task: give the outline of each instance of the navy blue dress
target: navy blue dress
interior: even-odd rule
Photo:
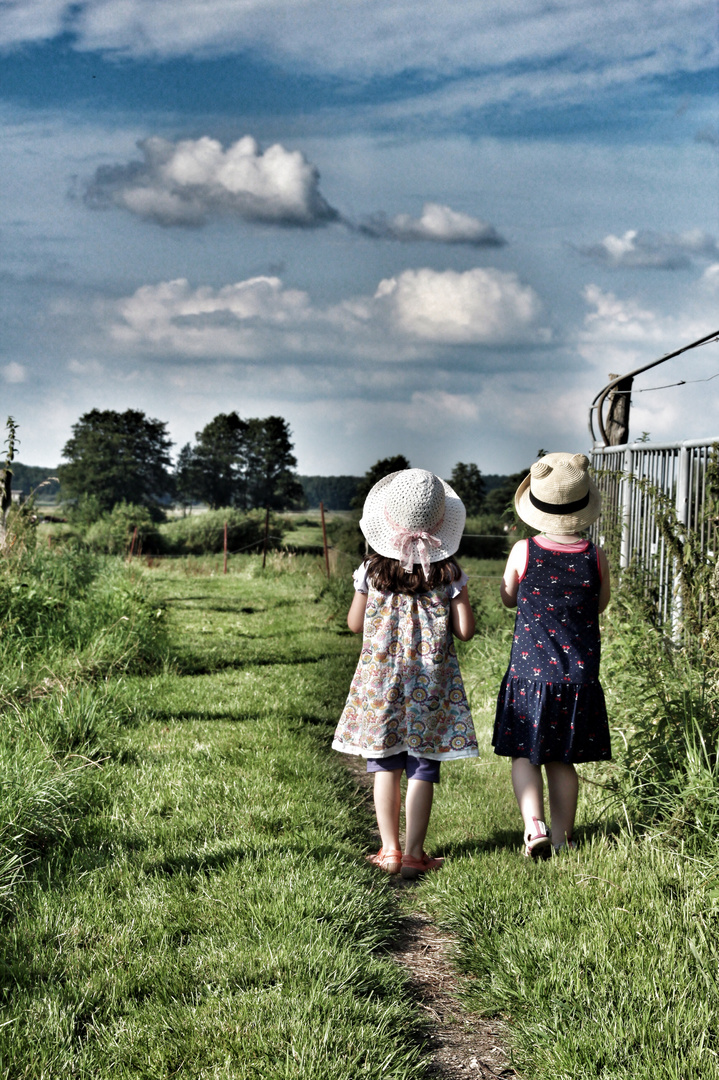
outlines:
[[[598,605],[601,580],[596,546],[587,540],[584,551],[547,550],[530,538],[527,570],[519,584],[514,635],[509,667],[501,685],[497,705],[493,742],[496,755],[528,758],[534,764],[555,761],[574,763],[608,759],[612,756],[604,693],[599,682],[600,648]]]

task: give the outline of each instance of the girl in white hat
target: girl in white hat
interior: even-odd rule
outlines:
[[[500,591],[504,605],[518,608],[510,662],[498,696],[493,742],[496,754],[512,757],[513,787],[524,822],[525,856],[542,857],[575,846],[572,836],[579,788],[574,764],[611,758],[609,729],[603,691],[599,682],[600,642],[598,617],[610,600],[610,576],[605,552],[578,534],[600,516],[601,495],[588,473],[589,460],[583,454],[552,453],[535,462],[514,496],[518,517],[541,533],[514,545],[508,559]],[[551,819],[551,834],[544,822],[542,765],[546,771]]]
[[[365,502],[360,527],[373,551],[354,574],[355,594],[347,619],[350,630],[363,634],[362,652],[333,742],[333,749],[367,758],[367,772],[374,772],[374,800],[382,847],[370,860],[384,871],[412,878],[441,866],[443,860],[430,858],[423,850],[441,760],[478,756],[477,743],[452,636],[469,641],[476,628],[467,590],[467,578],[453,557],[459,546],[466,516],[464,505],[448,483],[426,470],[409,469],[387,475],[372,488]],[[408,775],[405,808],[405,851],[401,851],[399,833],[401,796],[400,781],[403,770]]]

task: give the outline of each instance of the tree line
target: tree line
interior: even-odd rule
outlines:
[[[61,453],[66,462],[59,467],[62,497],[81,502],[101,515],[123,501],[152,508],[176,500],[189,505],[198,501],[216,507],[288,509],[303,506],[304,494],[297,475],[289,427],[282,417],[242,419],[236,412],[219,414],[196,434],[196,443],[182,446],[174,468],[170,452],[172,445],[166,423],[131,409],[124,412],[93,409],[80,417]]]
[[[83,509],[90,519],[108,512],[121,502],[153,508],[178,501],[187,506],[201,502],[211,508],[232,507],[245,511],[264,507],[280,511],[324,504],[329,510],[360,509],[373,483],[388,473],[412,467],[403,454],[378,460],[363,476],[298,476],[289,425],[281,416],[243,419],[236,411],[219,414],[195,434],[195,441],[181,447],[174,466],[167,424],[138,410],[120,411],[93,409],[80,417],[62,451],[64,462],[58,469],[62,498]],[[463,500],[469,516],[503,513],[516,485],[517,477],[483,476],[476,464],[458,462],[448,480]]]

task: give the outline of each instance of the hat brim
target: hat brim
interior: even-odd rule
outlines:
[[[390,558],[399,559],[401,554],[392,541],[392,531],[385,517],[385,503],[386,489],[395,477],[405,470],[399,470],[385,476],[373,486],[366,498],[360,523],[360,528],[368,543],[377,554]],[[429,554],[429,562],[436,562],[454,555],[460,546],[466,518],[466,512],[463,502],[447,482],[440,478],[443,485],[445,497],[445,512],[441,525],[431,531],[440,541],[440,547],[432,548]],[[415,563],[419,564],[421,560],[416,545],[413,545]]]
[[[581,531],[587,528],[599,517],[601,510],[601,495],[593,479],[587,475],[589,490],[589,502],[582,510],[567,514],[549,514],[535,507],[530,500],[530,490],[531,474],[528,474],[516,490],[514,503],[517,514],[529,526],[543,532],[562,534]]]

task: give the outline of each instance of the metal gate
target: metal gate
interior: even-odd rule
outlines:
[[[603,496],[602,516],[592,529],[593,539],[600,543],[609,541],[614,549],[618,549],[620,570],[635,562],[656,597],[660,622],[677,626],[681,618],[680,598],[678,584],[680,569],[660,530],[657,520],[657,492],[671,503],[680,524],[700,533],[701,549],[711,556],[715,555],[717,542],[717,522],[709,520],[705,510],[707,495],[707,469],[713,448],[719,441],[719,437],[668,444],[637,443],[596,448],[590,452],[595,478]]]

